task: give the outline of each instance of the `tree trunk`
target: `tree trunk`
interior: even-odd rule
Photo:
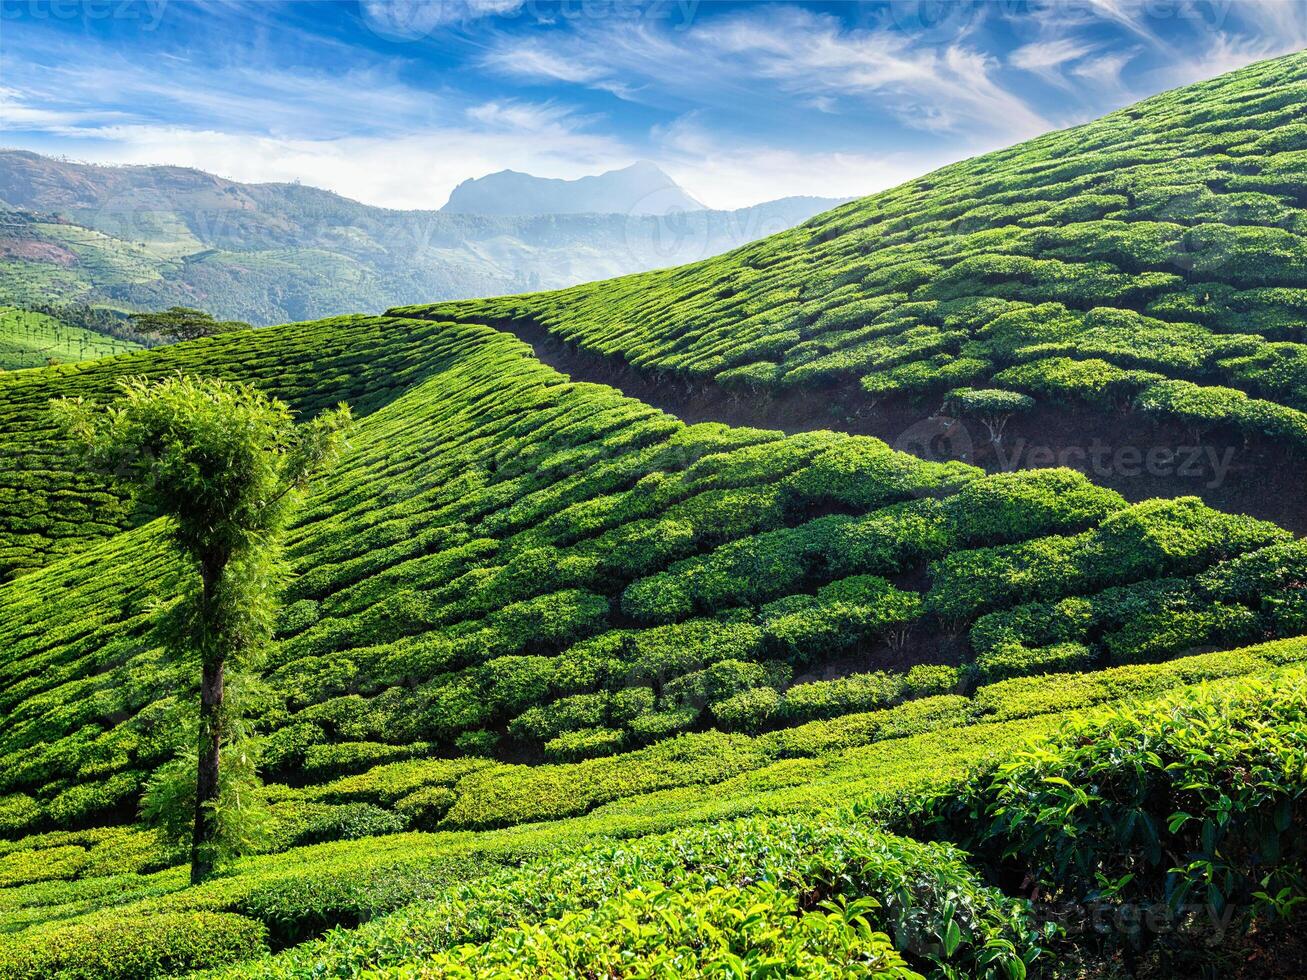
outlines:
[[[214,864],[213,844],[217,829],[211,804],[217,801],[219,794],[219,774],[224,686],[224,657],[221,650],[216,650],[207,642],[201,648],[202,672],[200,699],[197,774],[194,821],[191,855],[191,884],[198,884],[212,872]],[[201,615],[206,640],[213,639],[216,593],[225,563],[219,557],[201,562],[202,595],[201,600]]]
[[[213,812],[209,805],[217,800],[219,793],[219,760],[223,690],[223,662],[219,661],[204,663],[201,690],[198,749],[197,788],[191,858],[191,884],[197,884],[209,875],[213,868],[212,843],[216,830]]]

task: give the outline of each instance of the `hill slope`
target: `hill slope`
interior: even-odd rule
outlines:
[[[275,816],[270,855],[196,890],[148,834],[129,826],[143,780],[175,751],[186,672],[162,657],[155,626],[184,578],[152,522],[0,585],[0,835],[0,927],[0,971],[35,977],[100,956],[126,928],[138,957],[190,946],[201,965],[258,951],[264,926],[278,947],[476,882],[480,890],[543,851],[563,856],[598,835],[637,835],[753,811],[811,813],[852,794],[879,793],[889,814],[920,793],[962,780],[984,757],[1070,722],[1075,711],[1115,698],[1151,695],[1198,681],[1265,673],[1307,656],[1303,643],[1195,657],[1192,650],[1307,632],[1307,547],[1269,525],[1208,510],[1193,499],[1131,505],[1066,470],[990,476],[960,464],[928,464],[861,437],[686,426],[604,387],[571,383],[535,361],[520,342],[484,327],[362,318],[277,328],[117,358],[76,372],[40,371],[70,392],[103,390],[109,369],[166,371],[187,353],[218,373],[275,383],[307,408],[349,392],[367,413],[340,466],[313,495],[293,528],[290,555],[296,574],[256,709]],[[426,358],[402,378],[366,356],[412,329]],[[367,960],[427,948],[366,933],[328,955]],[[250,938],[211,950],[189,938],[197,909],[214,916],[206,936]],[[354,337],[359,372],[338,375],[350,352],[320,348]],[[284,360],[264,374],[266,342],[282,336]],[[538,872],[535,865],[502,886],[519,895]],[[309,975],[322,950],[310,950],[289,975]],[[322,851],[302,851],[313,842],[363,836]],[[317,373],[322,386],[296,392],[296,379]]]
[[[139,344],[66,324],[47,315],[0,306],[0,370],[10,371],[50,364],[93,359],[140,348]]]
[[[288,595],[279,650],[268,662],[269,773],[335,772],[336,749],[380,759],[471,750],[531,761],[602,755],[705,727],[762,730],[958,689],[962,662],[974,684],[1033,672],[1162,659],[1197,648],[1307,631],[1301,600],[1304,546],[1270,524],[1211,511],[1192,498],[1132,505],[1065,469],[987,476],[966,465],[925,463],[870,439],[823,432],[799,436],[711,425],[690,427],[602,387],[572,383],[537,363],[517,340],[482,327],[355,319],[238,335],[102,362],[78,373],[50,373],[67,393],[102,391],[111,369],[167,371],[202,353],[207,371],[241,378],[275,365],[275,386],[309,408],[348,396],[367,414],[348,457],[303,510],[289,553],[300,575]],[[169,595],[179,585],[153,522],[2,586],[0,790],[36,824],[73,826],[127,810],[150,770],[171,754],[166,719],[176,675],[160,658],[149,594]],[[456,826],[498,825],[500,807],[591,806],[584,795],[552,800],[501,788],[450,811]],[[378,356],[354,377],[335,374],[350,358],[347,340],[368,349],[411,326],[428,330],[405,375]],[[302,362],[265,360],[272,339],[297,344]],[[875,669],[890,673],[795,687],[792,681]],[[722,747],[709,738],[693,778]],[[933,662],[945,670],[903,672]]]
[[[101,301],[133,308],[163,308],[173,304],[200,306],[220,317],[262,325],[443,297],[452,298],[567,285],[579,281],[699,259],[791,226],[836,202],[812,198],[789,198],[735,211],[694,210],[663,217],[624,207],[614,213],[466,214],[451,211],[396,211],[371,207],[320,189],[292,184],[241,184],[196,170],[174,167],[108,167],[70,163],[19,151],[0,151],[0,302]]]
[[[756,404],[771,405],[765,420],[801,426],[835,425],[895,440],[960,387],[1013,390],[1036,398],[1036,410],[1012,421],[1003,459],[972,420],[970,461],[1000,466],[1020,444],[1089,469],[1083,457],[1095,438],[1112,450],[1208,446],[1220,456],[1232,449],[1238,486],[1218,502],[1261,501],[1272,515],[1302,528],[1307,505],[1298,480],[1258,493],[1283,451],[1307,456],[1307,138],[1300,110],[1307,97],[1307,54],[1296,54],[1150,99],[1092,123],[960,163],[827,213],[801,226],[706,262],[541,295],[395,311],[492,323],[537,341],[544,335],[634,373],[644,392],[681,388],[692,394],[668,397],[670,410],[758,422]],[[1208,466],[1197,480],[1144,484],[1134,493],[1201,492],[1215,475]],[[1288,494],[1294,507],[1273,509]]]
[[[1021,240],[1026,225],[985,227],[946,237],[923,216],[968,212],[1052,180],[1120,181],[1127,208],[1145,207],[1146,160],[1208,137],[1233,151],[1239,124],[1276,118],[1301,91],[1301,56],[1159,98],[1117,118],[939,174],[705,265],[543,297],[422,308],[420,316],[343,316],[0,376],[0,977],[134,976],[237,962],[229,977],[350,976],[376,965],[399,975],[519,975],[528,961],[559,975],[721,955],[794,957],[794,974],[837,976],[897,957],[934,976],[1048,976],[1062,960],[1044,921],[1065,914],[1060,902],[1164,903],[1174,887],[1173,853],[1224,863],[1248,907],[1272,863],[1294,897],[1302,876],[1301,816],[1293,807],[1307,790],[1307,541],[1267,521],[1210,507],[1193,495],[1135,501],[1066,467],[1002,472],[898,452],[877,438],[822,430],[791,433],[711,422],[690,425],[612,388],[567,378],[495,324],[552,331],[619,362],[632,378],[681,386],[732,385],[728,364],[752,363],[777,328],[813,335],[774,349],[755,391],[782,392],[788,356],[808,339],[873,344],[879,330],[911,361],[912,338],[951,332],[932,363],[941,375],[974,353],[998,374],[1037,365],[1023,377],[1117,379],[1107,362],[1143,363],[1138,398],[1208,371],[1241,371],[1224,344],[1294,358],[1298,226],[1214,223],[1285,247],[1257,245],[1259,272],[1202,271],[1229,296],[1261,274],[1261,334],[1172,323],[1147,304],[1187,295],[1186,276],[1144,267],[1125,274],[1085,262],[1004,252],[970,254],[988,243]],[[286,559],[295,574],[249,711],[261,739],[272,819],[260,852],[189,889],[177,857],[133,821],[145,781],[176,752],[192,693],[185,668],[161,651],[161,623],[191,573],[169,555],[165,525],[130,510],[54,431],[51,396],[110,399],[120,378],[182,371],[246,380],[287,400],[304,417],[346,399],[362,417],[339,464],[306,498],[291,528]],[[1170,172],[1214,166],[1219,188],[1238,180],[1285,180],[1293,121],[1252,137],[1258,152],[1178,156]],[[917,285],[877,280],[886,248],[922,249],[938,269]],[[870,392],[855,378],[891,377],[858,361],[850,376],[823,389],[815,378],[788,382],[815,402]],[[1047,850],[1049,840],[1092,849],[1066,866],[1127,866],[1104,896],[1100,878],[1082,883]],[[1031,228],[1092,250],[1114,225],[1066,218]],[[876,310],[940,320],[920,335],[886,329]],[[1297,190],[1218,191],[1298,212]],[[1020,344],[1022,325],[1051,317],[1066,333]],[[816,289],[810,326],[796,327],[793,290]],[[1287,397],[1260,401],[1279,423],[1297,412]],[[834,324],[835,292],[866,303]],[[1005,258],[1059,264],[1028,277]],[[1072,841],[1065,820],[1098,820]],[[1130,698],[1130,710],[1099,715],[1092,709]],[[1094,362],[1079,374],[1047,357]]]

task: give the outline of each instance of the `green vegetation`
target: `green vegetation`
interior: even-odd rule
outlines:
[[[313,749],[316,771],[328,775],[331,745],[366,743],[372,759],[417,742],[426,756],[480,755],[566,761],[628,753],[581,764],[602,787],[607,766],[649,789],[757,766],[743,736],[827,716],[809,694],[788,694],[804,673],[840,661],[844,673],[886,673],[881,694],[864,693],[866,706],[934,711],[942,685],[911,682],[892,665],[932,658],[989,679],[1048,670],[1037,651],[1050,644],[1079,642],[1087,652],[1077,666],[1161,660],[1195,649],[1307,632],[1301,582],[1307,551],[1271,524],[1218,513],[1191,499],[1130,504],[1062,469],[986,477],[965,465],[924,463],[865,438],[684,425],[607,389],[567,383],[509,337],[480,328],[445,325],[425,353],[442,368],[362,420],[339,469],[308,497],[289,532],[287,558],[296,572],[263,673],[271,689],[251,707],[271,779],[299,776]],[[186,687],[165,656],[167,621],[149,600],[182,594],[187,573],[161,552],[159,524],[151,523],[0,586],[10,616],[0,626],[6,661],[0,792],[34,802],[29,829],[85,826],[126,810],[172,750],[167,721],[172,690]],[[485,792],[450,802],[444,826],[484,827],[523,819],[577,813],[606,801],[606,789],[540,790],[529,766],[468,774]],[[131,359],[137,369],[176,364],[179,355],[312,334],[301,325],[155,350]],[[404,321],[351,322],[360,336],[403,335]],[[994,667],[997,651],[1032,650],[1029,669]],[[920,592],[888,580],[924,576],[939,583]],[[312,392],[321,404],[337,393],[325,384]]]
[[[109,337],[97,332],[70,325],[47,314],[5,307],[0,309],[0,370],[6,371],[93,359],[138,349],[140,345],[129,340]]]
[[[238,330],[249,329],[250,324],[238,321],[218,321],[210,313],[190,307],[172,306],[166,310],[132,314],[129,319],[134,329],[141,333],[173,341],[190,340]]]
[[[916,389],[988,423],[998,443],[1005,418],[1076,384],[1111,410],[1154,405],[1204,431],[1267,405],[1229,351],[1294,351],[1294,256],[1276,249],[1302,230],[1285,184],[1301,126],[1288,122],[1305,60],[1298,55],[1148,102],[1113,119],[941,172],[719,261],[612,285],[608,311],[597,289],[439,310],[442,317],[351,317],[229,333],[117,358],[0,376],[0,978],[168,976],[211,967],[223,978],[658,975],[957,977],[1196,975],[1254,961],[1295,928],[1303,892],[1302,803],[1307,786],[1307,543],[1273,524],[1186,497],[1132,501],[1066,468],[1003,473],[917,459],[870,437],[685,423],[609,388],[567,380],[493,323],[550,302],[556,330],[651,367],[763,387],[819,383],[793,350],[845,332],[880,352],[844,379],[933,377]],[[200,578],[175,544],[205,492],[133,501],[66,438],[51,398],[107,404],[133,376],[140,392],[180,373],[277,409],[278,426],[331,427],[331,407],[345,400],[360,416],[338,461],[284,516],[287,587],[265,651],[238,694],[259,761],[266,818],[256,845],[194,886],[176,851],[140,819],[197,695],[196,670],[170,652]],[[1115,213],[1161,207],[1157,181],[1200,173],[1212,218],[1178,232],[1187,241],[1229,232],[1260,257],[1170,273],[1124,258],[1135,235],[1178,233]],[[1162,299],[1220,278],[1271,283],[1256,337],[1208,316],[1190,329],[1162,319]],[[1100,910],[1111,921],[1155,909],[1168,928],[1076,933],[1073,924]],[[271,591],[241,608],[263,632]],[[1038,258],[999,250],[1032,234]],[[731,291],[710,277],[747,267]],[[696,302],[714,318],[686,332]]]
[[[122,397],[102,416],[81,400],[63,399],[55,405],[72,437],[84,446],[92,463],[126,481],[147,505],[170,520],[174,545],[198,574],[199,586],[181,598],[165,628],[165,646],[193,671],[196,658],[201,676],[195,778],[184,756],[179,771],[159,770],[150,786],[142,809],[176,842],[183,841],[185,824],[193,823],[190,853],[193,884],[210,874],[219,855],[245,844],[239,824],[248,818],[254,780],[239,705],[230,693],[243,672],[252,670],[270,642],[280,588],[279,539],[297,496],[317,468],[334,459],[351,416],[346,406],[321,415],[297,430],[286,405],[245,386],[178,376],[152,384],[143,380],[124,381]]]
[[[487,215],[432,211],[399,211],[366,205],[325,190],[295,183],[240,184],[209,173],[172,167],[111,167],[74,163],[19,150],[0,150],[0,302],[30,308],[45,304],[106,304],[129,310],[157,310],[200,302],[221,320],[234,319],[261,326],[414,302],[571,285],[584,275],[601,278],[724,252],[764,230],[791,227],[834,202],[793,196],[734,211],[679,211],[674,236],[661,216],[620,214]]]
[[[850,415],[886,398],[925,398],[930,408],[959,387],[1015,390],[1052,406],[1129,407],[1184,424],[1201,436],[1215,428],[1274,441],[1302,458],[1307,449],[1307,217],[1302,207],[1303,161],[1307,145],[1299,111],[1307,96],[1307,54],[1298,53],[1149,99],[1090,123],[953,165],[811,219],[803,225],[705,262],[532,296],[404,308],[393,312],[483,323],[530,322],[585,350],[613,356],[660,376],[777,394],[793,389],[839,390]]]

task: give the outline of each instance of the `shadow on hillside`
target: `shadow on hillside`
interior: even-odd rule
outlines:
[[[901,450],[932,459],[959,458],[992,471],[1066,466],[1082,471],[1098,484],[1115,489],[1132,502],[1157,497],[1196,496],[1222,511],[1247,514],[1276,523],[1299,534],[1307,533],[1307,463],[1286,448],[1218,431],[1197,438],[1182,426],[1167,424],[1137,412],[1104,413],[1079,407],[1047,406],[1010,422],[999,446],[991,445],[983,426],[939,417],[939,399],[890,398],[874,405],[855,383],[776,395],[732,391],[710,379],[687,380],[683,376],[634,368],[621,358],[581,350],[528,321],[491,321],[488,325],[509,332],[531,345],[542,362],[578,381],[606,384],[689,423],[714,422],[779,430],[790,433],[824,429],[877,437]]]

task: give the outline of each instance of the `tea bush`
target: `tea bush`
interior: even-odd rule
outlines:
[[[926,807],[955,834],[1000,862],[1015,864],[1047,889],[1043,900],[1055,906],[1162,909],[1176,931],[1107,934],[1108,942],[1148,946],[1155,942],[1198,945],[1219,941],[1228,928],[1236,937],[1258,921],[1273,921],[1302,899],[1306,861],[1299,824],[1307,785],[1307,683],[1300,672],[1292,676],[1109,709],[1077,721],[1045,745],[1001,762],[976,777],[967,793],[938,799]]]

